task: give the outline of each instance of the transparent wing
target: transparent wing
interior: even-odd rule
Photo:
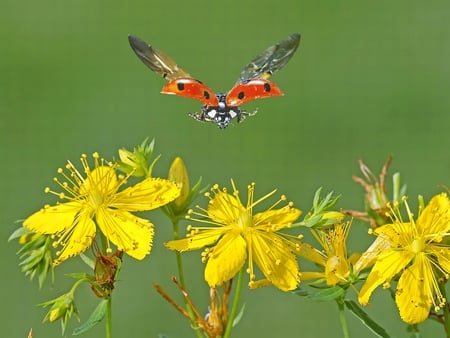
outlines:
[[[272,75],[283,68],[291,58],[299,45],[301,35],[298,33],[294,33],[285,39],[271,46],[258,55],[248,64],[244,68],[236,83],[244,83],[253,79],[267,79]]]
[[[136,54],[142,62],[152,70],[160,75],[164,78],[170,81],[177,78],[184,77],[191,77],[188,73],[178,66],[176,62],[166,54],[143,41],[135,36],[129,35],[128,37],[130,45]]]

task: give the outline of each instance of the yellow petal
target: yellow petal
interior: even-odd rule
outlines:
[[[441,193],[441,194],[434,196],[427,205],[419,216],[416,223],[420,235],[421,234],[425,233],[432,234],[442,234],[447,233],[450,229],[450,202],[448,197],[446,193]]]
[[[96,220],[98,226],[106,237],[109,240],[117,246],[119,250],[122,250],[132,257],[140,260],[144,258],[150,251],[154,233],[153,226],[148,220],[137,217],[128,212],[119,210],[114,210],[103,208],[99,208],[96,215]]]
[[[314,279],[325,279],[325,276],[323,272],[308,272],[302,271],[301,274],[301,281],[309,280]]]
[[[285,228],[289,225],[296,221],[301,215],[301,211],[298,209],[287,207],[279,209],[264,211],[265,212],[258,213],[253,216],[253,222],[256,226],[263,225],[267,225],[271,227],[273,232]]]
[[[427,253],[428,253],[437,257],[438,263],[439,266],[448,274],[450,274],[450,247],[448,246],[436,245],[428,244],[427,247]]]
[[[237,231],[226,233],[220,240],[217,245],[212,248],[208,258],[205,270],[205,279],[208,283],[210,287],[215,287],[220,286],[225,282],[233,278],[243,266],[247,257],[246,248],[246,243]]]
[[[361,271],[373,265],[380,254],[386,250],[391,248],[390,242],[381,236],[378,236],[368,249],[363,253],[354,265],[354,270],[357,272]]]
[[[42,234],[55,234],[71,227],[77,214],[81,209],[81,204],[74,202],[70,202],[47,207],[46,207],[28,217],[23,223],[24,227],[35,232]]]
[[[261,270],[266,278],[274,285],[282,291],[288,291],[296,288],[300,281],[299,267],[296,257],[292,252],[291,247],[285,242],[286,240],[276,234],[267,232],[254,231],[248,236],[249,250],[251,255],[250,259],[253,259]]]
[[[395,300],[399,309],[400,315],[403,321],[410,324],[417,324],[425,321],[428,317],[432,303],[432,287],[431,282],[433,278],[433,272],[429,262],[424,253],[421,253],[416,256],[414,263],[403,272],[398,282]]]
[[[109,206],[119,209],[129,211],[142,211],[154,209],[164,205],[172,201],[179,196],[180,191],[176,184],[168,180],[157,178],[148,178],[132,186],[127,188],[115,195]]]
[[[327,262],[325,267],[325,271],[326,281],[328,286],[333,286],[341,282],[345,282],[347,277],[349,273],[349,266],[347,260],[343,257],[337,256],[336,255],[328,257]]]
[[[220,228],[218,229],[213,229],[206,231],[204,231],[197,233],[191,237],[177,240],[173,240],[165,243],[166,247],[172,250],[183,251],[199,249],[214,243],[223,235],[224,231]]]
[[[99,166],[87,174],[87,176],[80,188],[79,195],[90,194],[94,190],[100,190],[102,195],[106,196],[114,194],[116,192],[120,185],[114,168],[109,166]]]
[[[360,303],[363,305],[367,305],[373,291],[380,285],[386,282],[390,282],[392,278],[409,264],[413,257],[412,253],[405,251],[389,251],[379,256],[377,261],[373,267],[366,281],[360,290],[358,298]]]
[[[57,265],[63,261],[69,258],[77,255],[85,251],[91,244],[95,236],[96,230],[95,224],[88,213],[82,213],[79,213],[76,219],[73,223],[70,228],[61,233],[60,243],[62,248],[57,254],[58,258],[54,261],[54,265]]]
[[[295,250],[294,252],[298,255],[310,261],[320,265],[325,266],[326,262],[326,258],[322,252],[316,249],[312,246],[306,243],[301,242],[297,242],[295,246]]]
[[[221,224],[228,224],[233,222],[237,220],[240,214],[246,212],[246,208],[242,205],[239,199],[230,194],[219,191],[215,195],[215,196],[209,203],[207,211],[210,218],[214,221]]]

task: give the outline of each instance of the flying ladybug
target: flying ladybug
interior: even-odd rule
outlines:
[[[258,111],[248,112],[241,110],[240,106],[245,103],[256,99],[284,95],[276,84],[267,79],[285,66],[291,58],[298,47],[301,37],[299,33],[295,33],[271,46],[259,54],[249,63],[245,66],[234,86],[226,93],[216,93],[210,88],[184,71],[174,60],[161,51],[132,35],[128,36],[130,45],[141,61],[151,69],[169,81],[163,88],[161,93],[187,97],[202,102],[201,112],[189,115],[199,121],[212,122],[217,123],[219,128],[226,128],[232,119],[236,118],[237,122],[241,122],[245,117],[254,115]]]

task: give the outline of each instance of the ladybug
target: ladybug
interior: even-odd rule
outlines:
[[[240,109],[240,105],[255,99],[284,95],[277,85],[266,79],[284,67],[291,58],[298,47],[301,37],[299,33],[295,33],[269,47],[254,58],[250,63],[245,66],[233,88],[226,93],[216,93],[206,85],[194,78],[186,72],[171,58],[161,51],[132,35],[128,36],[130,45],[141,61],[151,69],[169,81],[163,88],[161,93],[182,96],[200,101],[203,105],[200,113],[188,114],[193,118],[200,121],[217,123],[219,128],[226,128],[232,119],[236,118],[237,122],[241,122],[245,117],[254,115],[258,111],[248,112]]]

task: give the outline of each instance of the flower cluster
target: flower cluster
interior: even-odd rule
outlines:
[[[118,162],[108,162],[94,152],[92,165],[85,154],[81,158],[81,171],[70,160],[64,169],[58,169],[59,178],[53,178],[60,191],[45,188],[46,192],[57,196],[60,200],[52,206],[47,205],[24,220],[23,226],[10,237],[19,239],[22,270],[31,277],[38,275],[41,287],[49,271],[62,262],[78,255],[92,268],[92,274],[80,273],[70,274],[77,280],[70,292],[40,305],[51,308],[44,319],[52,322],[61,318],[63,334],[70,316],[80,314],[75,304],[75,289],[84,282],[89,283],[93,293],[102,300],[89,320],[76,330],[77,334],[86,331],[110,313],[109,306],[121,266],[123,253],[140,261],[149,254],[153,244],[154,226],[148,219],[134,214],[161,207],[173,225],[173,239],[164,243],[167,248],[176,251],[179,278],[171,277],[184,297],[185,308],[179,306],[160,285],[154,284],[156,290],[184,316],[190,320],[198,335],[229,337],[232,328],[241,316],[237,310],[243,272],[249,275],[248,287],[252,289],[272,285],[280,290],[313,300],[337,302],[340,311],[347,309],[356,315],[374,332],[383,337],[390,336],[359,307],[368,304],[375,289],[380,286],[392,289],[401,319],[409,325],[419,324],[431,317],[438,318],[450,333],[450,312],[444,286],[450,276],[450,200],[447,191],[436,195],[426,204],[420,197],[418,214],[414,215],[399,183],[399,174],[394,174],[394,193],[391,201],[386,194],[386,175],[391,159],[386,162],[378,179],[362,161],[359,161],[364,179],[355,176],[354,180],[363,186],[366,192],[366,210],[362,211],[334,209],[339,198],[330,193],[323,198],[319,188],[313,199],[312,208],[305,215],[283,194],[271,205],[268,200],[276,194],[276,189],[259,198],[255,197],[255,182],[246,186],[246,197],[242,197],[233,179],[230,190],[216,184],[208,191],[200,189],[201,179],[191,188],[184,160],[178,157],[172,162],[167,179],[151,177],[154,161],[150,161],[154,143],[145,141],[133,151],[120,149]],[[206,315],[196,306],[185,285],[181,253],[200,249],[204,270],[204,279],[209,287],[210,305]],[[372,244],[363,252],[350,252],[347,245],[355,218],[370,223],[369,233],[375,236]],[[180,237],[178,225],[184,218],[189,221],[186,237]],[[190,209],[193,202],[203,192],[208,204]],[[319,247],[307,243],[301,231],[307,230],[317,242]],[[346,297],[349,290],[356,293],[359,304]],[[348,336],[345,317],[340,313],[344,336]],[[83,253],[93,246],[94,260]],[[235,285],[234,300],[229,302]],[[57,249],[54,259],[52,246]],[[302,260],[308,261],[304,270]]]

